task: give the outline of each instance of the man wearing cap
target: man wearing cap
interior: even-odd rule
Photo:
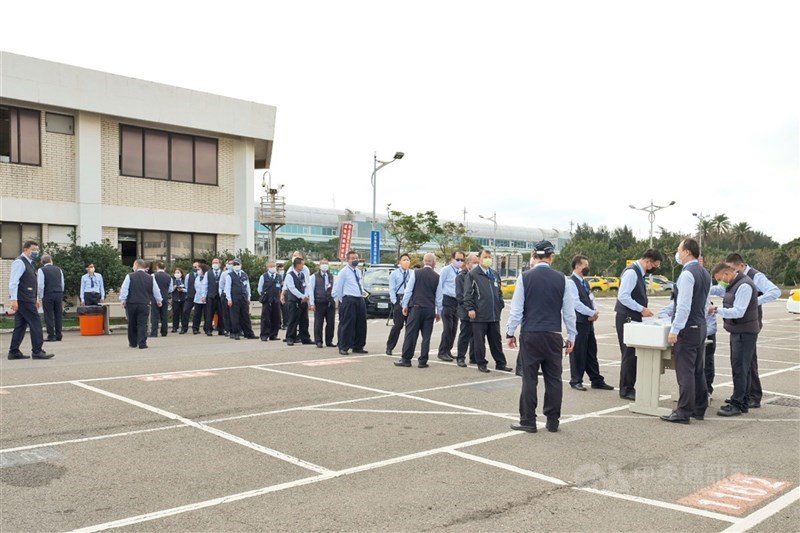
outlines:
[[[233,260],[233,271],[231,271],[225,281],[226,285],[224,289],[227,299],[227,304],[231,312],[231,321],[229,333],[231,339],[236,340],[240,340],[240,335],[244,335],[245,338],[252,339],[256,338],[252,329],[250,317],[250,299],[251,291],[247,274],[241,268],[241,261],[238,257]]]
[[[335,280],[331,296],[339,303],[340,315],[339,333],[338,338],[340,355],[348,355],[348,350],[352,347],[353,353],[360,354],[369,353],[364,348],[366,341],[367,328],[366,313],[366,304],[363,296],[362,273],[357,267],[359,263],[359,253],[351,250],[347,254],[347,265],[342,268]]]
[[[619,389],[619,394],[621,398],[635,401],[635,388],[637,363],[635,349],[627,347],[624,342],[624,323],[629,322],[641,322],[643,317],[653,317],[653,312],[647,307],[648,303],[645,275],[653,274],[661,265],[663,258],[659,250],[649,249],[644,252],[641,258],[630,265],[622,272],[615,311],[616,315],[615,323],[621,354]]]
[[[575,341],[575,346],[570,356],[570,387],[575,390],[584,391],[583,379],[584,373],[588,375],[592,389],[613,390],[612,386],[606,384],[604,378],[600,373],[599,364],[597,357],[597,343],[594,330],[594,323],[599,317],[599,312],[596,308],[593,294],[585,278],[589,273],[589,259],[582,255],[576,255],[572,261],[573,272],[569,279],[574,283],[576,290],[574,303],[576,318],[577,335]],[[537,257],[534,253],[531,257]]]
[[[464,298],[464,306],[470,319],[473,336],[473,344],[476,362],[480,372],[489,372],[487,366],[485,342],[488,338],[490,350],[496,365],[496,370],[509,372],[514,371],[508,365],[502,349],[502,340],[500,330],[500,323],[501,313],[504,306],[499,274],[491,268],[493,263],[491,251],[484,249],[480,255],[480,264],[470,271]]]
[[[443,329],[438,350],[438,358],[445,361],[453,361],[451,350],[454,344],[458,328],[458,318],[457,313],[458,303],[456,297],[456,279],[461,269],[464,262],[464,252],[457,250],[451,254],[451,264],[443,268],[439,275],[439,289],[443,296],[443,308],[441,317],[443,326]]]
[[[576,296],[576,285],[559,272],[551,268],[556,250],[549,241],[539,241],[534,248],[536,259],[534,267],[524,273],[518,278],[512,299],[510,316],[507,328],[508,347],[517,348],[516,327],[521,324],[518,356],[522,362],[522,388],[519,405],[520,419],[519,424],[512,424],[511,429],[533,433],[537,432],[536,419],[538,373],[540,366],[544,377],[545,388],[543,413],[547,419],[546,426],[549,432],[558,431],[562,400],[562,347],[568,355],[572,351],[577,333],[574,303]],[[561,332],[562,320],[567,330],[567,340],[565,346]]]

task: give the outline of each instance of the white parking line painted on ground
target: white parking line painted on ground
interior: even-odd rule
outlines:
[[[474,455],[465,453],[458,450],[451,450],[447,453],[466,459],[502,469],[557,485],[564,486],[570,485],[562,480],[505,463]]]
[[[772,391],[764,390],[762,388],[762,393],[773,395],[798,399],[800,399],[800,396],[784,393]]]
[[[295,465],[323,474],[331,473],[329,469],[320,466],[246,440],[237,436],[209,426],[191,420],[171,412],[101,389],[79,382],[71,382],[76,386],[106,396],[180,422],[184,424],[262,453]]]
[[[298,409],[304,411],[335,412],[370,413],[383,414],[403,414],[426,415],[454,415],[477,416],[488,416],[488,414],[460,411],[426,411],[404,410],[370,409],[358,409],[352,408],[348,409],[344,408],[304,408]]]
[[[81,443],[107,439],[148,433],[172,429],[189,427],[183,424],[175,424],[158,428],[154,428],[118,433],[89,437],[52,442],[23,446],[12,448],[0,449],[0,454],[25,450],[50,447],[71,444]]]
[[[790,505],[800,500],[800,487],[795,487],[794,489],[764,507],[741,519],[725,530],[721,533],[739,533],[744,532],[750,529],[778,513]]]

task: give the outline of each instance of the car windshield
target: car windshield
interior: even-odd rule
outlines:
[[[364,284],[372,286],[383,286],[388,287],[389,285],[390,270],[386,269],[368,269],[364,274]]]

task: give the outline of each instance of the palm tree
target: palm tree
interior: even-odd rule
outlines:
[[[697,229],[699,237],[701,249],[704,242],[708,243],[708,238],[710,234],[714,231],[714,224],[712,220],[706,219],[704,218],[698,222]]]
[[[747,222],[741,222],[732,226],[730,230],[731,236],[739,251],[752,241],[752,229]]]
[[[724,214],[720,214],[715,216],[711,219],[718,241],[718,247],[720,244],[721,236],[729,231],[731,227],[731,223],[729,217]]]

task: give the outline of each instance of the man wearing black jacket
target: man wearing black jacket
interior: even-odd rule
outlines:
[[[500,331],[500,323],[501,313],[504,306],[499,274],[491,268],[493,263],[491,251],[484,249],[480,254],[480,264],[470,271],[464,298],[464,305],[471,323],[473,338],[473,346],[478,369],[482,372],[488,372],[485,345],[487,338],[492,356],[495,361],[497,370],[510,372],[514,370],[507,366],[505,356],[502,350],[502,343]]]
[[[221,262],[219,258],[212,259],[212,270],[208,272],[207,276],[208,282],[208,291],[205,312],[205,317],[204,330],[207,336],[212,336],[214,327],[214,315],[217,314],[217,330],[219,335],[224,335],[226,326],[223,309],[223,304],[220,293],[221,266]]]
[[[200,265],[200,261],[195,261],[192,266],[192,270],[186,279],[185,285],[186,293],[186,302],[183,310],[182,327],[179,333],[182,334],[186,334],[188,330],[188,326],[191,312],[194,306],[194,300],[196,291],[195,286],[195,281]]]
[[[466,291],[466,287],[470,279],[469,274],[472,268],[478,265],[479,259],[474,253],[470,253],[467,257],[463,266],[456,279],[456,299],[458,303],[457,314],[460,324],[460,328],[457,341],[457,355],[456,360],[459,367],[466,367],[466,355],[469,351],[469,364],[476,364],[475,358],[472,329],[467,310],[464,306],[464,296]]]

